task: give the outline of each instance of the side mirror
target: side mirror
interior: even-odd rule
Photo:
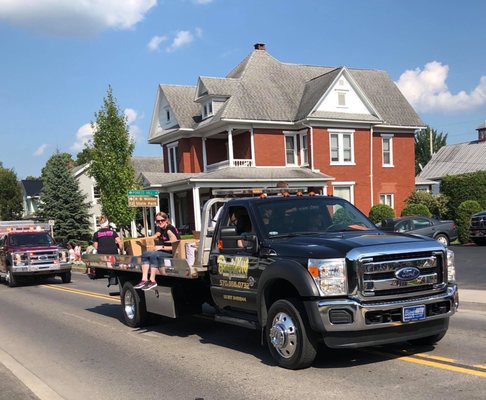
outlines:
[[[245,244],[245,251],[250,252],[248,253],[254,254],[258,252],[259,250],[259,243],[258,238],[255,234],[251,233],[243,233],[241,236],[242,240],[244,240]]]

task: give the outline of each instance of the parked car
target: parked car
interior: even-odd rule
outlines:
[[[458,230],[453,220],[441,220],[419,216],[407,216],[404,217],[384,219],[381,223],[381,229],[385,231],[421,235],[433,238],[446,246],[458,238]]]
[[[471,217],[469,231],[469,239],[478,245],[482,246],[486,245],[486,210],[475,214]]]

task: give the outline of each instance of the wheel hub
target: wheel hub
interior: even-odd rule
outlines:
[[[125,313],[129,319],[134,319],[136,310],[135,309],[135,303],[131,292],[130,291],[126,291],[124,298],[124,305]]]
[[[285,358],[290,358],[295,353],[297,345],[297,336],[294,322],[288,314],[281,312],[274,317],[269,334],[270,342],[281,356]]]

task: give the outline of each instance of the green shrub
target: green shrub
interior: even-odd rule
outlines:
[[[426,205],[422,204],[410,204],[405,207],[401,212],[401,216],[408,216],[412,215],[419,216],[431,217],[432,215]]]
[[[394,218],[395,214],[394,210],[390,206],[382,204],[378,204],[373,206],[370,210],[369,214],[369,218],[374,224],[381,222],[383,219],[388,218]]]
[[[440,187],[441,193],[446,195],[449,199],[447,218],[457,221],[457,214],[459,205],[465,201],[470,200],[475,200],[480,204],[482,209],[486,209],[486,171],[476,172],[453,176],[447,176],[442,179]]]
[[[477,201],[473,200],[466,200],[460,204],[457,210],[456,215],[456,220],[455,220],[457,228],[458,228],[459,240],[462,244],[469,243],[469,229],[470,219],[473,214],[479,212],[483,209],[481,205]]]
[[[423,191],[414,191],[406,200],[406,206],[414,204],[422,204],[426,206],[433,216],[435,216],[438,218],[442,218],[447,215],[449,198],[444,194],[434,195],[429,192]]]

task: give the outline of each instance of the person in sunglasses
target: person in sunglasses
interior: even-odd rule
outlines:
[[[156,225],[154,238],[156,251],[147,251],[142,253],[142,279],[138,284],[133,287],[136,289],[149,290],[157,287],[156,279],[157,271],[164,275],[164,267],[160,265],[162,258],[170,258],[172,254],[172,243],[180,240],[180,235],[176,227],[172,225],[166,213],[164,212],[158,212],[155,217],[155,221]],[[150,278],[148,278],[148,274],[150,269]]]

